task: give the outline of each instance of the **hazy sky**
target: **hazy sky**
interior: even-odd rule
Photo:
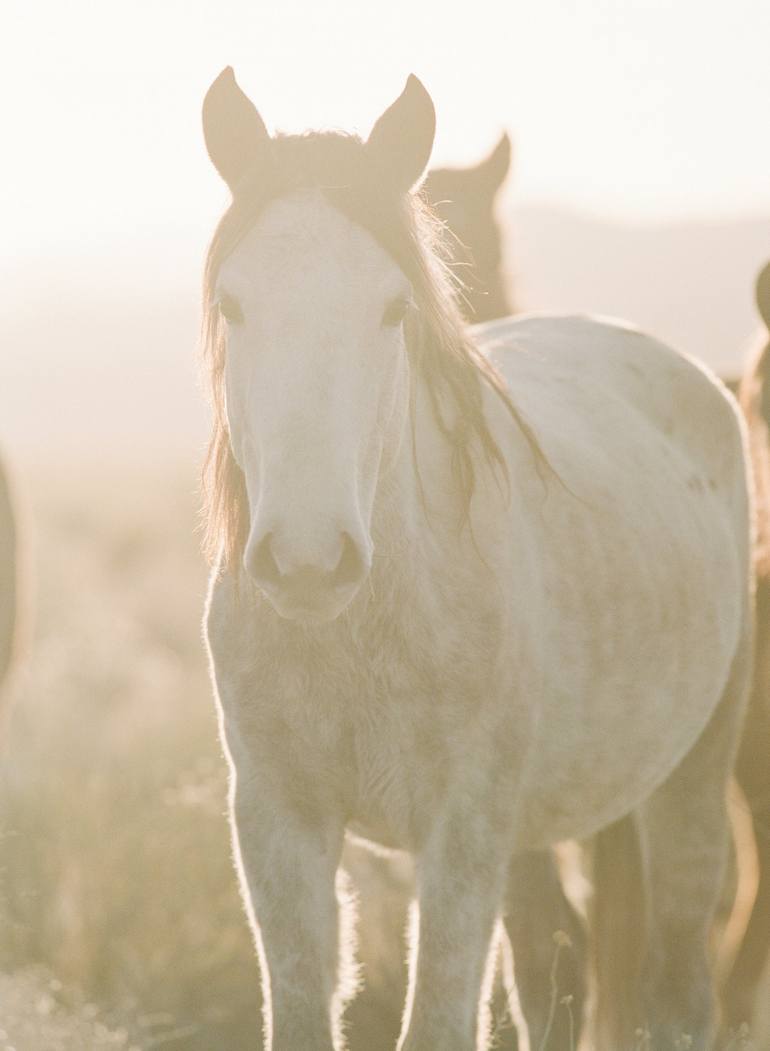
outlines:
[[[627,272],[615,265],[611,275],[587,255],[590,238],[563,245],[553,232],[540,268],[520,215],[512,217],[517,301],[546,309],[586,309],[628,316],[695,353],[703,353],[692,311],[712,335],[713,360],[737,362],[755,319],[751,299],[753,276],[766,254],[761,217],[770,218],[770,137],[768,133],[770,1],[758,0],[395,0],[374,5],[362,0],[131,0],[3,0],[0,45],[0,93],[3,100],[0,181],[0,437],[15,451],[37,445],[49,456],[70,439],[101,456],[118,433],[133,456],[138,445],[189,448],[204,419],[195,380],[199,280],[203,250],[228,195],[204,154],[199,111],[207,86],[230,63],[272,128],[341,127],[367,134],[375,118],[398,95],[409,72],[418,73],[434,97],[439,119],[434,162],[468,164],[487,152],[505,126],[515,138],[515,168],[505,207],[543,201],[627,221],[752,216],[753,244],[715,239],[678,264],[620,234]]]
[[[247,0],[37,0],[5,0],[0,83],[3,99],[2,250],[5,275],[26,257],[101,257],[111,243],[124,252],[145,251],[148,241],[164,245],[175,234],[194,245],[203,240],[226,197],[202,150],[199,113],[204,89],[224,65],[231,64],[270,126],[291,131],[324,124],[367,132],[374,118],[398,94],[410,70],[421,76],[436,101],[439,124],[434,160],[460,163],[480,156],[507,126],[516,140],[516,170],[510,193],[519,201],[546,199],[627,218],[770,213],[770,137],[768,133],[770,5],[766,0],[446,0],[391,0],[373,5],[363,0],[285,0],[268,4]]]

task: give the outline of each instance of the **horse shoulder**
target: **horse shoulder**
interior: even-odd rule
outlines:
[[[522,399],[534,416],[532,426],[555,426],[552,416],[557,413],[562,426],[567,421],[589,438],[592,433],[598,437],[606,413],[596,413],[613,403],[622,410],[614,416],[621,443],[639,423],[656,429],[669,443],[710,469],[733,474],[745,458],[745,435],[736,402],[708,368],[631,326],[599,318],[576,316],[543,316],[531,315],[478,327],[479,346],[498,364],[514,400]],[[650,456],[658,455],[658,450],[651,449]]]

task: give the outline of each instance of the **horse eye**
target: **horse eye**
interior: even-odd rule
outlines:
[[[382,319],[382,325],[385,327],[396,327],[403,321],[409,306],[409,301],[405,297],[401,296],[394,299],[386,306]]]
[[[239,323],[243,321],[243,313],[240,305],[234,297],[227,295],[223,295],[219,301],[218,305],[220,313],[229,323]]]

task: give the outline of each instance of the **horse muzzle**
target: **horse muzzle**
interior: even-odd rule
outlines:
[[[314,552],[315,557],[310,560],[293,551],[290,543],[276,531],[270,530],[255,543],[248,543],[243,563],[248,575],[264,594],[279,614],[286,619],[302,621],[325,622],[335,619],[350,603],[368,574],[371,564],[371,558],[348,532],[339,532],[334,549]]]

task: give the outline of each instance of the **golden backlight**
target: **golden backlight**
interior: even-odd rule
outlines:
[[[435,101],[437,132],[431,167],[475,166],[508,131],[512,145],[511,171],[495,199],[503,261],[500,298],[522,311],[591,312],[622,317],[735,377],[759,319],[752,299],[756,273],[770,256],[769,0],[169,0],[4,0],[0,24],[0,691],[0,838],[0,1046],[21,1050],[234,1051],[259,1046],[258,972],[232,868],[226,818],[226,781],[200,627],[206,585],[198,483],[209,427],[200,364],[201,279],[206,246],[229,195],[206,155],[201,122],[203,94],[224,67],[231,66],[272,132],[334,127],[365,136],[414,72]],[[402,1002],[404,946],[381,932],[404,930],[411,872],[405,857],[386,865],[351,855],[362,906],[361,954],[371,991],[351,1008],[352,1051],[394,1051]],[[560,979],[578,966],[582,937],[565,922],[554,945],[549,929],[542,958]],[[572,1034],[580,1000],[552,980],[557,1027]],[[513,1021],[498,992],[495,1006],[496,1048],[513,1049]],[[770,1034],[766,987],[754,1035]],[[491,269],[499,262],[491,204],[483,215],[492,231]],[[407,316],[412,304],[401,291],[387,306]],[[262,538],[260,572],[277,549]],[[457,172],[440,172],[437,185],[456,186]]]

